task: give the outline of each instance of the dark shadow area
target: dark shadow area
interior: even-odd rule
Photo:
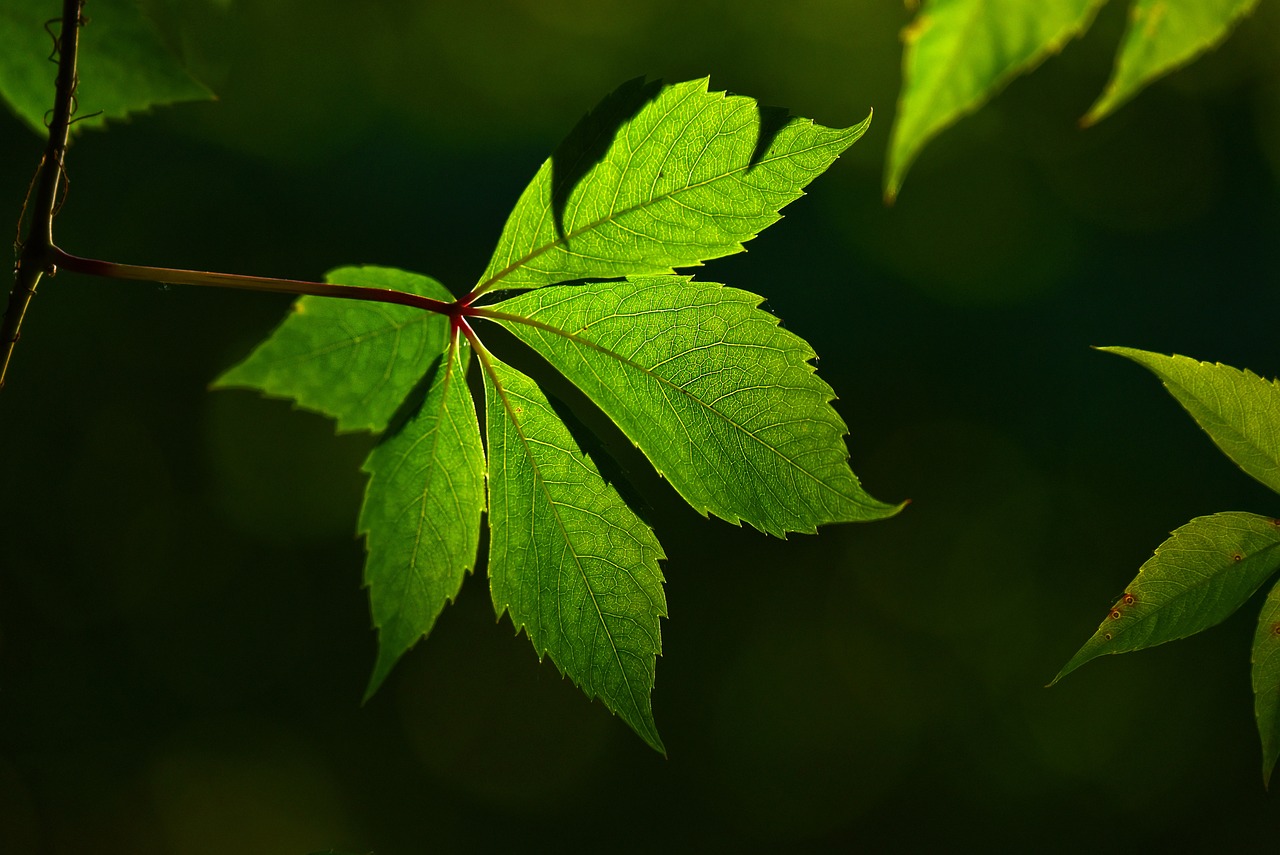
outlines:
[[[418,414],[437,375],[444,367],[444,361],[450,352],[446,350],[443,354],[434,359],[428,369],[405,398],[393,414],[385,430],[378,439],[379,446],[396,435]]]
[[[755,146],[748,164],[748,172],[754,168],[771,148],[775,139],[780,132],[793,118],[786,108],[763,105],[757,105],[759,120],[758,133]]]
[[[622,125],[634,117],[657,96],[663,85],[661,80],[646,82],[643,77],[638,77],[624,83],[606,97],[579,122],[551,156],[552,209],[557,236],[564,239],[564,215],[569,195],[590,169],[602,160]]]
[[[652,528],[657,528],[655,516],[663,513],[656,507],[664,504],[678,508],[682,501],[671,485],[658,475],[649,461],[612,420],[585,394],[566,378],[538,352],[496,324],[487,324],[483,332],[484,338],[503,360],[532,378],[543,392],[552,408],[565,424],[577,445],[595,464],[606,482],[613,486],[633,512]]]

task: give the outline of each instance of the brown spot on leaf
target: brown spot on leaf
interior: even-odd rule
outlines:
[[[1113,608],[1109,614],[1109,618],[1112,620],[1119,620],[1122,616],[1122,612],[1117,608]]]

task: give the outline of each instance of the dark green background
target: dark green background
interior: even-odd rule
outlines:
[[[282,318],[287,298],[61,276],[45,282],[30,312],[0,412],[0,852],[243,853],[484,851],[857,850],[1099,851],[1273,847],[1280,834],[1280,797],[1262,790],[1248,670],[1256,602],[1199,638],[1092,664],[1053,689],[1044,689],[1167,532],[1195,516],[1228,509],[1278,513],[1280,501],[1224,459],[1151,375],[1088,346],[1122,344],[1280,373],[1280,17],[1269,2],[1219,51],[1155,87],[1091,131],[1075,126],[1104,83],[1126,12],[1112,3],[1091,33],[926,149],[893,209],[880,204],[881,171],[899,85],[901,4],[878,2],[662,2],[348,3],[149,0],[165,36],[222,101],[169,108],[80,138],[70,153],[71,191],[56,232],[66,250],[119,261],[313,279],[341,263],[382,263],[434,275],[459,293],[473,285],[519,192],[557,141],[597,99],[630,77],[698,78],[835,126],[877,113],[870,132],[743,255],[711,263],[697,275],[767,295],[767,306],[814,346],[849,427],[853,467],[876,497],[913,502],[899,518],[779,541],[696,516],[609,433],[636,500],[666,546],[669,608],[653,706],[671,757],[664,761],[495,619],[481,573],[366,707],[358,703],[375,655],[355,528],[368,437],[333,435],[328,421],[243,392],[208,393],[205,385]],[[41,147],[33,133],[0,116],[0,194],[14,218]],[[499,353],[520,355],[489,328]]]

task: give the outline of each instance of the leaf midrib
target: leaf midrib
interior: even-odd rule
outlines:
[[[621,660],[621,653],[606,620],[590,581],[560,513],[559,505],[551,495],[538,463],[530,447],[530,442],[516,416],[506,390],[490,362],[482,356],[481,360],[494,385],[508,418],[521,442],[527,460],[533,471],[534,478],[552,510],[563,540],[573,558],[575,566],[590,596],[600,624],[605,633],[634,708],[643,709],[643,705],[637,704],[636,696],[628,673]],[[557,617],[563,637],[567,638],[571,635],[565,631],[561,608],[562,597],[557,596]],[[599,689],[592,688],[599,695]]]
[[[832,487],[805,468],[723,413],[680,386],[655,373],[631,359],[594,342],[547,323],[528,317],[501,312],[489,311],[484,314],[495,320],[519,323],[557,335],[577,344],[591,348],[654,379],[665,387],[676,391],[688,399],[696,402],[709,412],[714,414],[734,429],[749,437],[794,469],[802,473],[818,486],[857,504],[856,498]],[[683,425],[677,413],[676,418]]]
[[[1145,622],[1156,617],[1176,599],[1181,599],[1190,591],[1209,586],[1218,574],[1200,576],[1194,583],[1184,585],[1181,592],[1168,600],[1158,608],[1139,616],[1124,629],[1124,634],[1128,635]],[[1280,547],[1280,539],[1267,544],[1257,551],[1244,556],[1240,562],[1233,562],[1232,566],[1239,568],[1244,564],[1260,558],[1270,551]],[[1266,583],[1266,578],[1262,578],[1259,585]],[[1273,575],[1280,565],[1271,569]],[[1117,630],[1113,635],[1118,637],[1121,631]],[[1180,639],[1187,636],[1176,636]],[[1155,555],[1159,555],[1159,548]]]
[[[501,280],[535,259],[581,235],[654,204],[672,199],[685,192],[700,188],[740,173],[756,169],[765,164],[797,156],[825,147],[829,143],[812,145],[802,149],[795,149],[740,166],[697,183],[689,184],[635,204],[619,211],[611,211],[608,215],[531,250],[521,257],[479,284],[471,293],[478,295],[489,291]],[[617,180],[621,186],[625,172]]]

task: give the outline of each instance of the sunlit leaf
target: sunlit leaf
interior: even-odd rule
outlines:
[[[501,322],[573,381],[624,431],[693,507],[736,523],[741,519],[768,533],[813,532],[821,523],[883,519],[899,509],[868,496],[848,466],[844,423],[831,407],[832,389],[814,374],[812,349],[799,337],[779,327],[777,318],[759,309],[760,296],[680,276],[655,276],[578,286],[551,286],[522,294],[495,307],[510,315]]]
[[[447,345],[448,322],[442,315],[407,306],[307,296],[296,301],[292,314],[243,361],[215,380],[213,388],[249,388],[294,400],[300,407],[336,418],[340,430],[383,430],[400,405]],[[337,268],[325,276],[330,283],[392,289],[440,300],[453,300],[445,288],[431,278],[394,269],[370,266]]]
[[[358,526],[365,535],[368,554],[365,573],[374,623],[379,631],[379,656],[365,698],[373,694],[401,655],[428,633],[446,603],[456,598],[466,572],[470,572],[476,559],[484,497],[485,462],[475,407],[465,379],[469,351],[465,345],[452,347],[437,368],[423,402],[404,426],[395,429],[374,448],[363,467],[370,476]]]
[[[671,274],[668,269],[737,251],[864,131],[867,122],[841,132],[758,108],[750,98],[710,93],[703,80],[666,87],[635,82],[613,93],[559,148],[518,203],[481,289],[532,289],[493,305],[473,294],[457,302],[434,279],[389,268],[349,267],[331,272],[328,281],[429,296],[431,311],[394,304],[305,296],[280,327],[214,385],[257,389],[337,419],[339,428],[385,432],[363,467],[370,477],[359,522],[369,552],[365,571],[380,650],[366,696],[375,692],[399,658],[429,631],[476,561],[481,514],[488,508],[490,584],[495,606],[590,697],[598,697],[654,749],[664,751],[650,705],[666,607],[660,563],[665,556],[654,534],[604,479],[533,380],[490,355],[477,337],[495,320],[525,340],[573,380],[634,440],[695,508],[780,535],[829,523],[884,518],[899,510],[866,494],[848,465],[844,423],[831,405],[835,394],[813,371],[814,350],[761,309],[756,295]],[[482,449],[477,416],[464,375],[473,346],[484,370],[486,448]],[[585,275],[629,278],[605,283],[555,285]]]
[[[94,0],[84,9],[87,22],[81,33],[78,59],[77,128],[100,124],[107,119],[116,119],[163,104],[213,98],[212,92],[192,78],[173,57],[134,0]],[[44,27],[51,19],[50,29],[57,34],[62,4],[56,0],[0,0],[0,93],[7,105],[40,135],[45,133],[45,115],[53,108],[56,65],[48,61],[54,42]]]
[[[802,189],[866,131],[870,118],[848,129],[830,129],[801,118],[784,118],[779,111],[762,110],[752,98],[708,91],[706,78],[659,88],[634,82],[607,99],[540,170],[519,199],[476,290],[529,288],[573,280],[668,272],[741,251],[743,243],[780,218],[779,209],[802,195]]]
[[[1249,371],[1244,371],[1225,365],[1197,361],[1184,356],[1167,356],[1124,347],[1106,347],[1099,349],[1126,357],[1151,370],[1208,434],[1219,448],[1247,473],[1275,491],[1280,492],[1280,383],[1263,379]]]
[[[485,363],[486,420],[489,460],[490,581],[494,605],[499,615],[508,611],[517,629],[525,629],[540,658],[544,653],[590,697],[598,696],[657,751],[665,751],[653,721],[650,699],[657,655],[661,652],[659,618],[667,614],[658,561],[665,557],[651,530],[628,507],[579,448],[534,381],[490,356]]]
[[[1113,74],[1102,95],[1084,118],[1084,124],[1093,124],[1112,112],[1157,78],[1187,63],[1224,40],[1236,24],[1257,7],[1257,0],[1196,0],[1189,2],[1174,0],[1133,0],[1127,32],[1119,52]]]
[[[1226,619],[1280,567],[1280,520],[1241,512],[1227,512],[1196,518],[1175,531],[1142,567],[1093,635],[1054,678],[1055,682],[1091,659],[1102,655],[1135,651],[1195,634]]]
[[[925,144],[948,125],[975,110],[1016,77],[1061,50],[1065,43],[1087,30],[1103,0],[926,0],[914,22],[904,31],[903,86],[889,150],[884,194],[889,201],[896,197],[908,169]]]

